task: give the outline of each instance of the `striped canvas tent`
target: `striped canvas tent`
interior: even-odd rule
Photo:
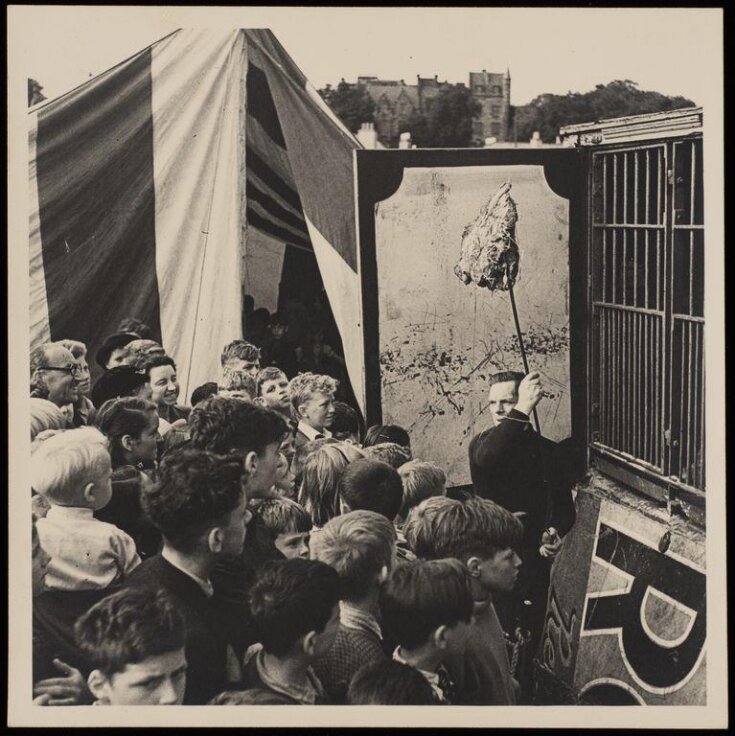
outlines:
[[[73,338],[86,342],[92,355],[123,318],[135,316],[151,326],[178,365],[183,399],[202,382],[217,379],[221,347],[241,334],[242,291],[254,294],[257,303],[275,309],[283,264],[292,248],[316,261],[341,338],[353,391],[364,409],[363,355],[354,209],[353,152],[360,145],[323,102],[270,30],[197,31],[179,30],[63,96],[30,109],[30,243],[31,347],[52,339]]]

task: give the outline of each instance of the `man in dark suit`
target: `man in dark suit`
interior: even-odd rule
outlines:
[[[216,561],[223,556],[239,555],[242,551],[250,515],[242,482],[244,471],[242,460],[232,455],[224,457],[196,448],[186,447],[173,449],[161,463],[159,483],[143,494],[144,509],[162,534],[164,542],[162,551],[139,565],[127,579],[125,587],[163,589],[170,594],[184,617],[186,626],[186,658],[188,665],[184,704],[204,704],[239,679],[237,660],[229,633],[236,627],[247,630],[248,624],[239,611],[221,597],[209,577]]]
[[[512,633],[521,614],[524,626],[530,630],[532,652],[540,637],[546,607],[551,561],[560,549],[563,537],[571,528],[575,519],[575,511],[568,474],[561,465],[558,447],[555,443],[538,435],[531,426],[530,415],[543,396],[539,374],[504,372],[492,376],[489,395],[489,407],[494,426],[476,435],[469,445],[470,472],[476,495],[490,499],[519,516],[524,526],[521,556],[523,563],[515,593],[506,600],[497,599],[498,613],[506,633]]]

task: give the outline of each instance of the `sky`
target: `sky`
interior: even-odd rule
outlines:
[[[131,55],[179,27],[269,27],[316,88],[367,75],[415,83],[417,75],[467,83],[469,71],[512,71],[511,103],[523,105],[541,93],[583,92],[615,79],[631,79],[643,89],[684,96],[701,105],[701,80],[711,73],[715,50],[721,42],[721,11],[717,9],[601,8],[318,8],[295,7],[193,8],[170,7],[14,6],[9,7],[9,41],[13,41],[26,76],[36,79],[49,99],[58,96]]]

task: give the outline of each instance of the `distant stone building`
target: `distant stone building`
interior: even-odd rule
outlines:
[[[480,145],[488,138],[494,138],[499,142],[505,142],[511,138],[510,123],[511,116],[510,95],[511,77],[508,69],[504,74],[488,72],[484,70],[480,72],[470,72],[469,77],[470,89],[474,100],[481,104],[481,112],[473,121],[473,141]]]
[[[409,121],[414,113],[428,114],[435,99],[443,87],[453,86],[446,81],[440,82],[437,76],[430,78],[417,77],[416,84],[406,84],[404,80],[382,80],[373,76],[359,76],[356,84],[364,86],[375,104],[373,122],[378,139],[382,144],[393,147],[397,146],[401,132],[407,129]],[[469,85],[473,98],[481,104],[481,111],[473,123],[473,144],[482,145],[487,137],[495,137],[499,142],[508,140],[510,135],[510,73],[489,73],[484,70],[480,72],[470,72]]]

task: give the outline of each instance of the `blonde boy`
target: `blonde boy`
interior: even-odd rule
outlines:
[[[291,380],[288,388],[294,419],[299,423],[295,435],[295,444],[297,448],[309,441],[332,436],[329,427],[334,416],[334,396],[338,385],[337,381],[329,376],[311,373],[301,373]]]
[[[116,526],[95,519],[93,514],[108,504],[112,495],[111,477],[112,471],[106,438],[95,428],[85,427],[60,433],[44,441],[32,455],[31,481],[33,489],[47,500],[50,506],[47,515],[36,523],[42,548],[51,556],[45,583],[48,589],[66,591],[99,590],[120,583],[140,562],[133,539]]]

